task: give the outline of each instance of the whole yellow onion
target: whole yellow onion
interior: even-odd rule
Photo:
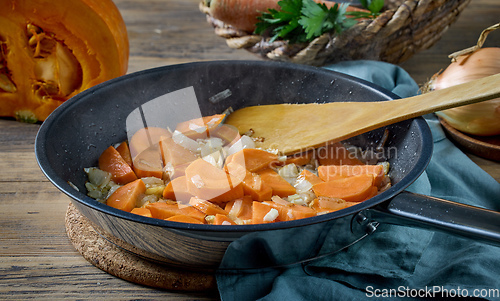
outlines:
[[[453,62],[441,73],[435,75],[427,85],[427,90],[432,91],[446,88],[484,77],[500,73],[500,48],[493,47],[489,48],[480,48],[472,53],[460,56]],[[475,135],[488,136],[500,134],[500,98],[441,111],[436,113],[440,117],[446,121],[449,125],[462,132]]]

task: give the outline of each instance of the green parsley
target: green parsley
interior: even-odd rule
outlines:
[[[334,32],[339,33],[355,25],[358,18],[371,18],[376,17],[383,6],[384,0],[361,0],[362,5],[371,12],[346,12],[348,5],[347,3],[337,4],[330,8],[323,4],[317,3],[312,0],[282,0],[278,2],[281,10],[270,9],[262,14],[259,18],[256,28],[255,33],[260,35],[265,33],[271,36],[271,42],[280,39],[287,40],[293,43],[300,43],[309,42],[327,32]]]

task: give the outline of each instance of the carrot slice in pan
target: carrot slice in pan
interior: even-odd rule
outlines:
[[[143,216],[148,217],[152,217],[151,212],[149,209],[145,208],[135,208],[131,210],[131,214],[132,213]]]
[[[118,188],[111,196],[107,199],[106,204],[114,208],[129,212],[133,210],[140,195],[146,191],[146,187],[144,183],[140,178],[136,180]]]
[[[217,114],[215,115],[202,117],[182,122],[177,124],[176,130],[182,133],[188,137],[192,139],[203,139],[209,137],[209,132],[213,130],[221,123],[225,116],[225,114]]]
[[[327,181],[349,177],[359,175],[366,175],[364,174],[372,175],[374,179],[374,186],[379,186],[381,183],[385,175],[384,173],[384,169],[382,165],[322,165],[318,167],[318,175],[322,180]]]
[[[257,172],[264,184],[270,186],[273,192],[273,195],[277,195],[281,197],[286,197],[296,193],[296,189],[276,172],[271,169],[265,169]]]
[[[297,181],[303,180],[301,179],[306,180],[312,184],[313,185],[317,184],[318,183],[324,182],[324,181],[313,173],[308,170],[305,169],[301,171],[297,179],[299,180]]]
[[[130,166],[132,166],[133,161],[131,156],[129,147],[127,142],[125,141],[124,141],[117,146],[116,149],[120,154],[125,161]]]
[[[150,203],[144,206],[151,211],[153,218],[162,219],[166,219],[176,215],[187,215],[192,217],[204,223],[205,214],[202,212],[191,206],[182,205],[169,203],[155,202],[157,203]]]
[[[125,184],[133,181],[137,179],[136,175],[130,166],[126,162],[117,150],[112,146],[110,146],[101,154],[98,160],[98,164],[100,169],[104,171],[109,172],[112,176],[113,181],[119,184]]]
[[[359,175],[330,181],[316,184],[312,188],[317,197],[324,196],[334,198],[339,198],[349,202],[360,202],[364,200],[373,193],[373,188],[372,190],[374,180],[372,175],[368,175]]]
[[[217,205],[213,203],[206,200],[195,197],[192,197],[189,202],[189,204],[197,209],[207,215],[217,215],[215,214],[223,215],[227,215],[227,213],[224,209]]]
[[[239,199],[233,200],[225,204],[225,210],[230,217],[233,218],[237,218],[241,220],[251,220],[252,218],[252,206],[253,202],[250,196],[245,196]]]
[[[189,191],[187,185],[187,181],[185,175],[180,177],[176,178],[168,183],[165,187],[163,193],[163,198],[173,200],[183,204],[187,204],[193,195]]]
[[[191,216],[187,215],[179,214],[180,215],[175,215],[166,219],[165,220],[169,221],[185,223],[199,224],[203,224],[203,222]]]
[[[278,156],[269,152],[259,149],[254,149],[250,148],[248,149],[244,149],[229,156],[226,160],[228,162],[233,162],[240,165],[245,167],[248,170],[252,172],[257,172],[261,170],[270,168],[275,164],[281,164],[278,160]]]
[[[216,214],[215,217],[213,224],[216,225],[237,225],[231,218],[226,215],[220,214]]]

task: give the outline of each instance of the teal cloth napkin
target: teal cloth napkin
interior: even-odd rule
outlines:
[[[340,233],[347,233],[350,225],[349,216],[323,225],[318,225],[309,229],[310,235],[296,242],[296,248],[281,250],[280,242],[294,240],[293,231],[287,231],[267,237],[248,235],[230,245],[216,274],[218,289],[222,300],[340,300],[383,299],[426,300],[435,297],[479,297],[486,300],[500,300],[500,248],[447,234],[395,225],[380,225],[375,232],[346,249],[311,262],[275,268],[259,268],[260,264],[283,264],[301,258],[309,252],[324,254],[341,248],[358,237],[356,232],[339,238]],[[427,169],[407,190],[413,192],[494,210],[500,211],[500,184],[476,165],[447,139],[435,115],[428,115],[424,116],[431,129],[434,142],[433,156]],[[418,86],[405,70],[395,65],[373,61],[353,61],[330,65],[325,68],[354,76],[376,84],[403,98],[418,94]],[[240,270],[236,268],[242,264],[256,267],[251,270]]]

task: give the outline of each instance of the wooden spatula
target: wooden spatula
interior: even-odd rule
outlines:
[[[307,104],[288,104],[266,105],[248,107],[237,110],[228,116],[226,123],[237,127],[241,134],[253,129],[255,137],[261,137],[265,139],[260,147],[277,149],[284,154],[291,154],[323,145],[327,142],[334,142],[343,140],[368,131],[404,120],[450,108],[492,99],[500,97],[500,74],[498,74],[445,89],[439,90],[416,96],[397,100],[368,102],[336,102],[320,104],[315,103]]]

